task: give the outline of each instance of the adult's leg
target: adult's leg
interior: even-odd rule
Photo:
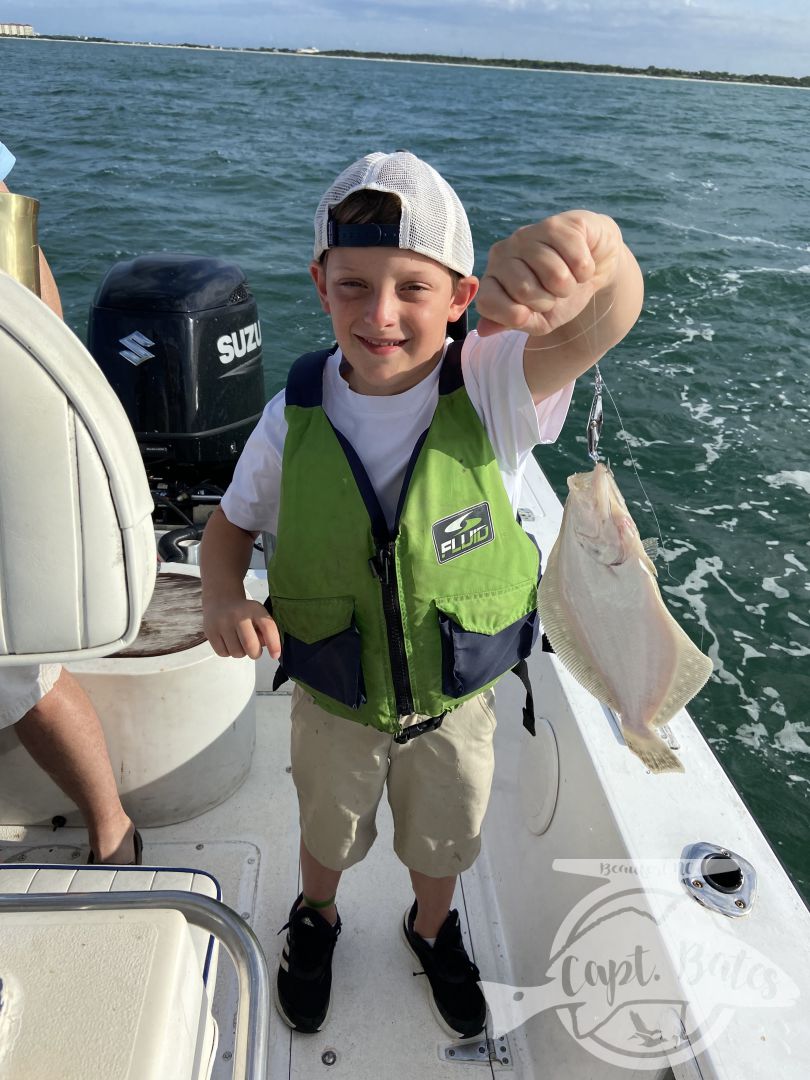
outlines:
[[[74,677],[63,668],[56,684],[14,725],[20,741],[35,761],[77,806],[88,829],[90,844],[97,862],[129,863],[134,857],[134,826],[121,805],[99,719],[91,702]]]

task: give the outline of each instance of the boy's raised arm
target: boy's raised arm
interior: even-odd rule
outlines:
[[[539,403],[588,369],[627,334],[639,316],[643,299],[643,281],[636,260],[624,243],[618,225],[608,216],[576,209],[520,229],[492,247],[477,299],[479,335],[486,336],[507,329],[518,329],[530,334],[524,350],[524,372],[535,403]]]

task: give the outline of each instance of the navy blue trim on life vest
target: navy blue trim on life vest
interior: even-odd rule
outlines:
[[[463,340],[466,336],[468,332],[468,313],[466,309],[457,320],[447,323],[447,335],[451,337],[454,341],[459,340]]]
[[[400,518],[404,507],[405,500],[416,464],[420,453],[429,433],[429,427],[422,432],[417,440],[410,457],[404,475],[396,509],[394,527],[393,531],[394,535],[398,534]]]
[[[290,367],[288,374],[285,395],[285,405],[293,405],[308,408],[321,406],[323,397],[323,371],[328,358],[337,350],[337,343],[330,348],[305,354],[297,358]]]
[[[439,394],[444,395],[454,392],[463,385],[463,379],[461,363],[461,354],[464,340],[455,340],[447,347],[439,376]]]
[[[336,344],[328,349],[314,351],[300,356],[294,361],[288,372],[285,395],[285,404],[309,408],[322,406],[323,396],[323,370],[328,359],[339,348]],[[462,340],[453,341],[448,345],[442,363],[439,379],[439,395],[450,394],[464,385],[461,364]]]
[[[487,685],[528,657],[537,638],[539,626],[536,609],[495,634],[483,634],[465,629],[452,618],[439,609],[438,614],[442,648],[442,690],[445,695],[455,698],[464,697]]]
[[[361,661],[361,648],[360,635],[353,618],[349,627],[324,639],[309,643],[295,637],[287,632],[283,634],[282,653],[279,671],[283,670],[282,682],[290,677],[354,709],[360,708],[367,700]]]
[[[357,452],[345,435],[329,422],[345,455],[364,503],[368,512],[374,537],[378,544],[385,544],[391,539],[385,515],[367,472]]]

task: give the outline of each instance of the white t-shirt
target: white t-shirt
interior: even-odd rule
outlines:
[[[522,475],[534,445],[554,442],[562,429],[573,391],[573,381],[535,407],[524,377],[523,348],[528,336],[515,330],[481,338],[474,330],[466,337],[462,352],[462,370],[466,391],[490,438],[513,510],[517,511]],[[323,380],[323,408],[332,424],[353,446],[366,470],[391,528],[404,476],[415,442],[430,423],[438,401],[439,365],[412,389],[392,396],[361,395],[352,390],[339,373],[343,353],[338,348],[325,365]],[[220,503],[228,521],[248,531],[277,533],[282,455],[287,426],[284,416],[285,398],[283,390],[267,404],[238,461],[232,481]]]

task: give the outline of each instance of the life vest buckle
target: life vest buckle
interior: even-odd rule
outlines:
[[[428,718],[425,720],[405,728],[399,733],[393,737],[393,741],[399,744],[404,744],[421,735],[439,728],[442,724],[443,720],[446,715],[446,711],[438,716]]]

